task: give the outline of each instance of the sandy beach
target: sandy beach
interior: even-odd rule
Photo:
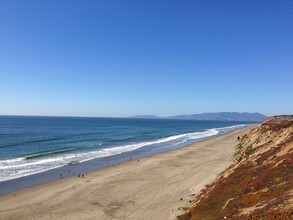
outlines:
[[[89,173],[83,178],[73,177],[60,180],[0,197],[0,219],[175,219],[180,212],[181,208],[188,205],[190,200],[194,199],[195,197],[205,185],[211,183],[217,176],[222,171],[231,164],[231,160],[237,143],[237,137],[248,132],[251,128],[249,127],[210,139],[193,144],[189,146],[138,160],[134,160],[115,166]]]

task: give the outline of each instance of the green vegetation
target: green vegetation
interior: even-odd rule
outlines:
[[[246,150],[246,154],[249,155],[253,154],[256,150],[256,148],[249,148]]]

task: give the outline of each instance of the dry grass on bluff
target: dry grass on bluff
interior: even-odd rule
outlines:
[[[280,116],[270,118],[261,125],[255,128],[241,138],[234,159],[234,164],[221,174],[218,180],[205,189],[184,215],[177,217],[180,219],[251,219],[280,219],[284,220],[289,219],[293,219],[293,116]]]

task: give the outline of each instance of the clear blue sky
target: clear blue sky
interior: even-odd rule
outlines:
[[[269,115],[293,113],[293,0],[259,1],[255,0],[239,1],[228,0],[206,1],[181,1],[135,0],[131,1],[109,0],[102,1],[42,0],[29,1],[0,0],[0,114],[8,115],[61,115],[84,116],[126,116],[140,114],[152,114],[163,116],[180,114],[224,111],[259,112]]]

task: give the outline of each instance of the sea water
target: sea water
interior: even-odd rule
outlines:
[[[184,146],[191,143],[240,128],[253,123],[249,122],[217,121],[172,120],[170,119],[143,119],[121,118],[100,118],[78,117],[59,117],[15,116],[0,116],[0,182],[39,173],[56,168],[72,164],[76,164],[95,159],[108,157],[134,151],[138,152],[143,151],[144,155],[157,153]]]

